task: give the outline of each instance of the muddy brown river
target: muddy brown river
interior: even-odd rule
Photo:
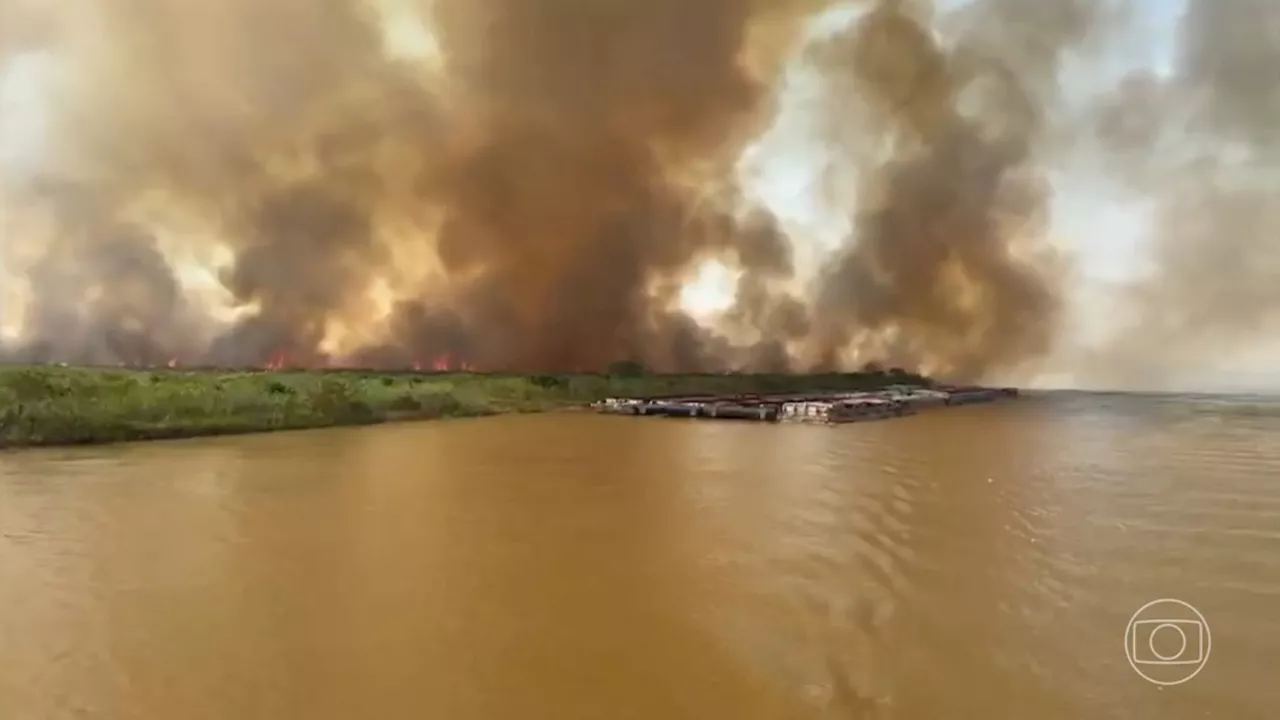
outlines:
[[[146,720],[600,720],[834,718],[1069,720],[1274,719],[1280,696],[1280,402],[1263,400],[1054,394],[1002,405],[936,411],[905,419],[830,428],[568,414],[455,421],[0,455],[0,718]],[[1181,645],[1157,616],[1133,618],[1144,603],[1178,599],[1200,613],[1181,617]]]

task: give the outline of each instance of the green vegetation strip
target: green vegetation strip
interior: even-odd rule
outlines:
[[[896,371],[809,375],[749,375],[745,374],[657,375],[626,367],[624,374],[525,375],[460,373],[454,374],[381,373],[362,371],[217,371],[96,369],[53,366],[0,367],[0,447],[86,444],[379,423],[394,420],[428,419],[545,411],[585,405],[605,398],[679,394],[731,394],[873,389],[895,383],[920,383],[923,379]]]

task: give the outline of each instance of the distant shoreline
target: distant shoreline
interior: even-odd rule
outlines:
[[[253,433],[406,421],[540,412],[586,406],[612,397],[704,393],[727,394],[802,392],[820,390],[873,390],[896,384],[929,385],[928,379],[902,372],[869,372],[796,375],[780,374],[568,374],[446,373],[333,369],[317,370],[246,370],[167,368],[132,369],[52,365],[0,366],[0,448],[79,445]]]

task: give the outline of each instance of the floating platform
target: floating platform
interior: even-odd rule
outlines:
[[[694,395],[639,398],[609,398],[592,406],[601,413],[646,416],[747,420],[767,422],[802,422],[824,424],[838,424],[905,416],[927,408],[992,402],[1018,396],[1015,388],[942,387],[930,388],[895,386],[878,391],[716,396],[712,395]]]

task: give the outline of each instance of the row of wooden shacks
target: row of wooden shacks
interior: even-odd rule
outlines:
[[[904,416],[932,407],[986,403],[1017,396],[1017,389],[944,386],[925,388],[906,386],[892,386],[881,390],[864,392],[824,392],[753,395],[695,395],[640,398],[612,398],[593,404],[599,412],[614,414],[698,418],[739,419],[773,422],[805,422],[831,424]]]

